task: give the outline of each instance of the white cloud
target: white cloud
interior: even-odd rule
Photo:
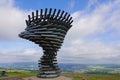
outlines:
[[[19,33],[24,30],[24,29],[26,25],[25,26],[25,21],[24,21],[26,17],[29,12],[27,11],[22,10],[17,7],[14,6],[14,0],[1,0],[0,3],[0,19],[1,17],[0,22],[0,39],[10,39],[15,38],[13,39],[17,38]]]
[[[97,33],[102,32],[105,30],[106,31],[107,29],[111,29],[111,27],[114,29],[118,30],[120,23],[119,24],[120,19],[119,12],[120,14],[120,9],[119,11],[120,5],[119,6],[120,2],[114,1],[113,2],[109,2],[104,4],[100,4],[98,5],[94,4],[95,7],[96,5],[96,8],[92,10],[90,11],[92,12],[88,12],[87,9],[83,11],[78,11],[72,14],[73,18],[74,18],[74,22],[73,25],[74,25],[71,30],[72,31],[77,32],[82,34],[80,35],[84,35],[83,36]],[[91,8],[90,5],[89,8]]]
[[[39,52],[38,50],[26,49],[28,50],[24,50],[14,51],[10,51],[4,50],[6,51],[1,51],[0,55],[1,54],[2,55],[9,55],[13,56],[11,55],[15,56],[13,55],[22,56],[29,56],[34,55]]]
[[[0,19],[1,17],[0,22],[0,40],[8,40],[8,43],[10,39],[14,40],[19,39],[18,34],[25,29],[26,25],[25,24],[25,19],[27,18],[26,16],[31,12],[29,11],[21,10],[20,8],[15,6],[14,4],[14,0],[0,0]],[[11,62],[24,61],[22,62],[27,61],[25,62],[30,61],[34,61],[38,60],[41,54],[42,53],[38,50],[34,49],[23,49],[22,46],[20,50],[16,50],[16,49],[15,47],[13,51],[13,48],[11,51],[8,47],[8,50],[7,48],[3,50],[0,50],[0,62]],[[0,45],[2,48],[2,46],[6,47],[8,45],[1,44],[3,45]],[[15,45],[10,45],[13,46]],[[22,49],[24,50],[21,50]]]
[[[40,48],[39,50],[33,49],[28,49],[26,50],[13,51],[9,51],[5,50],[0,52],[0,62],[26,62],[35,61],[39,61],[37,60],[41,57],[39,56],[42,56],[42,51]]]
[[[66,37],[65,42],[67,44],[63,44],[65,45],[62,49],[59,55],[59,58],[61,58],[67,62],[71,61],[69,62],[82,63],[119,63],[120,59],[119,58],[118,56],[120,56],[120,47],[116,45],[118,45],[120,41],[119,42],[120,36],[119,38],[120,32],[120,11],[120,1],[112,1],[105,3],[100,4],[97,0],[92,2],[86,7],[86,9],[82,11],[78,11],[72,14],[74,21],[73,26],[68,33]],[[99,34],[103,34],[103,37],[105,34],[108,40],[105,43],[103,39],[102,41],[99,36],[97,36]],[[118,38],[114,41],[109,40],[110,39],[114,36],[115,37],[117,37]],[[96,36],[91,39],[89,41],[89,37]],[[96,8],[91,9],[92,7],[93,6]],[[116,61],[114,60],[119,60],[119,61],[114,62]],[[109,36],[110,35],[112,36]]]
[[[120,39],[120,15],[120,1],[118,0],[113,1],[109,1],[105,3],[100,3],[96,0],[95,1],[91,0],[90,1],[90,2],[86,8],[85,10],[75,12],[72,14],[74,21],[73,26],[68,33],[63,44],[63,45],[58,53],[58,58],[59,62],[63,62],[84,63],[119,63],[120,61],[119,57],[120,55],[120,42],[118,39]],[[19,33],[24,30],[25,26],[25,22],[24,20],[29,12],[30,11],[25,11],[18,8],[14,6],[14,0],[1,0],[0,3],[0,18],[1,16],[0,23],[0,39],[2,39],[17,38]],[[11,62],[16,60],[17,61],[37,61],[42,52],[42,50],[31,49],[27,49],[27,50],[10,51],[8,50],[0,51],[0,61],[5,61],[2,59],[10,59]],[[103,41],[105,40],[101,40],[99,36],[96,36],[99,34],[108,35],[106,36],[108,40],[105,42]],[[114,41],[109,40],[110,39],[114,37],[119,37],[117,38],[117,42],[116,40]],[[94,37],[91,39],[89,39],[89,37]],[[73,4],[71,4],[71,7],[73,7]],[[94,8],[91,7],[94,6]]]

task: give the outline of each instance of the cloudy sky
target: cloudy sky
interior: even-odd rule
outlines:
[[[0,0],[0,63],[9,62],[28,62],[32,61],[36,62],[39,60],[43,53],[42,52],[42,48],[41,48],[37,45],[27,40],[19,38],[18,35],[20,32],[24,31],[25,27],[26,27],[25,20],[26,19],[28,14],[31,14],[31,12],[36,10],[37,9],[53,8],[65,10],[66,11],[72,15],[74,21],[72,25],[73,25],[71,29],[68,32],[65,38],[63,45],[58,53],[58,62],[61,63],[74,63],[95,64],[120,64],[120,0]]]

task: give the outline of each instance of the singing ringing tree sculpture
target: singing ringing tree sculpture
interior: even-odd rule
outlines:
[[[39,70],[38,77],[46,78],[47,76],[47,78],[51,77],[55,77],[59,76],[60,72],[60,69],[58,68],[56,56],[57,55],[57,51],[60,49],[61,45],[63,42],[65,36],[68,30],[72,27],[71,23],[73,22],[72,17],[69,16],[71,15],[66,12],[59,9],[60,10],[52,9],[48,9],[46,8],[45,10],[41,9],[40,11],[36,10],[36,12],[32,12],[32,16],[28,15],[28,20],[26,20],[26,23],[27,27],[24,32],[22,32],[18,35],[22,38],[28,39],[29,40],[37,44],[41,47],[42,47],[44,55],[43,53],[43,55],[39,61]]]

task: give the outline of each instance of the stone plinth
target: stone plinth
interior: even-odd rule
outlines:
[[[64,76],[60,76],[56,78],[38,78],[34,76],[33,77],[29,77],[22,79],[25,80],[72,80],[72,79]]]

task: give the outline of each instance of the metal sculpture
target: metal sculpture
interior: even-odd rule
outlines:
[[[40,58],[38,65],[39,63],[39,72],[38,77],[46,78],[51,77],[55,77],[59,76],[60,72],[60,69],[58,68],[56,56],[57,55],[57,51],[60,49],[61,45],[63,42],[65,36],[68,30],[72,27],[71,23],[73,22],[72,17],[69,16],[71,15],[66,12],[59,9],[59,10],[54,9],[53,11],[50,7],[49,11],[48,11],[47,7],[45,10],[42,9],[41,8],[40,13],[37,9],[35,13],[33,11],[31,17],[29,14],[28,16],[28,20],[26,20],[26,23],[27,27],[24,32],[22,32],[18,35],[22,38],[28,39],[29,40],[37,44],[44,49],[43,50],[44,53],[41,59]]]

